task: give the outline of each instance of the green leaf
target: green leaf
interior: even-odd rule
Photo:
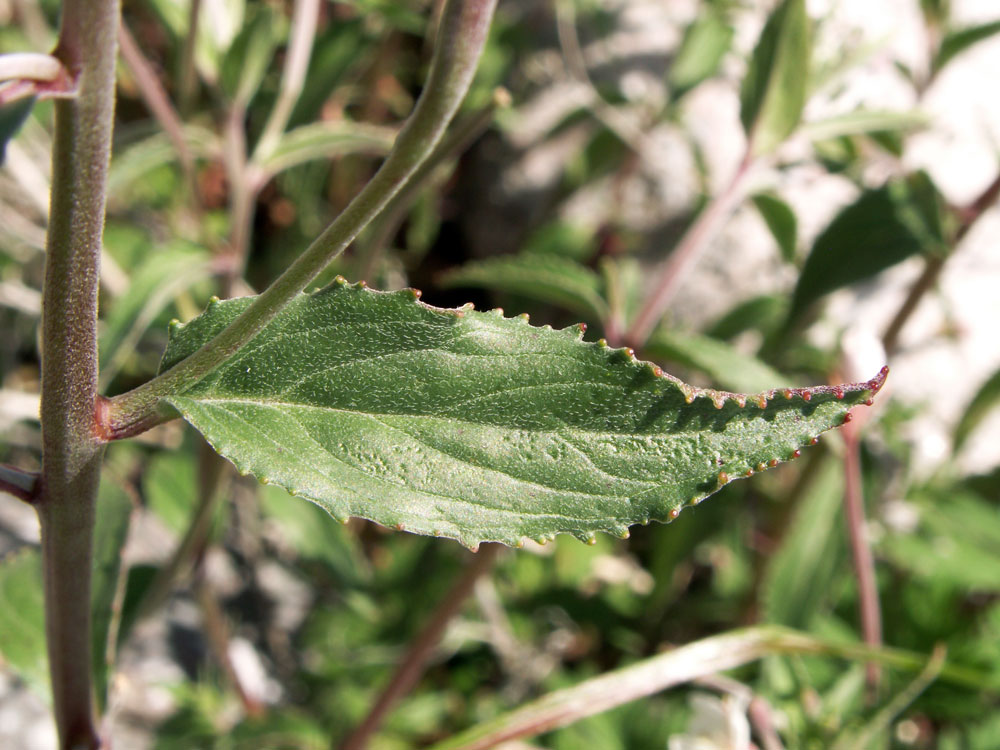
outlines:
[[[796,256],[797,230],[797,219],[791,207],[777,196],[769,193],[760,193],[753,196],[752,200],[772,234],[777,243],[783,259],[787,262],[794,263]]]
[[[127,291],[113,302],[100,336],[100,367],[102,384],[108,384],[134,350],[138,341],[157,316],[177,295],[211,274],[210,255],[203,249],[179,243],[175,243],[153,254],[134,272]]]
[[[291,128],[321,119],[321,110],[336,88],[344,82],[350,71],[368,63],[376,46],[375,41],[372,37],[373,30],[366,25],[366,17],[361,16],[354,18],[338,18],[337,22],[317,32],[302,91],[289,120]]]
[[[766,334],[778,328],[786,316],[788,300],[784,295],[760,295],[738,303],[720,317],[706,332],[713,338],[725,340],[730,339],[748,330],[755,330]]]
[[[995,21],[950,31],[943,37],[937,54],[933,62],[933,68],[936,73],[944,68],[953,59],[970,47],[1000,32],[1000,20]]]
[[[762,592],[764,619],[771,623],[808,628],[822,603],[829,600],[831,587],[835,582],[839,561],[843,556],[843,534],[838,532],[842,514],[843,492],[842,466],[838,461],[825,460],[818,475],[802,495],[790,528],[783,535],[783,544],[769,561]]]
[[[916,111],[895,111],[867,110],[863,109],[803,124],[802,129],[803,133],[812,140],[827,140],[846,136],[869,135],[897,131],[913,131],[928,126],[929,119],[924,113]]]
[[[301,126],[283,134],[278,144],[259,165],[267,173],[273,175],[295,166],[312,160],[327,159],[350,153],[366,153],[382,155],[390,150],[398,131],[392,128],[342,120],[329,122],[320,122]]]
[[[115,654],[109,650],[118,640],[112,608],[118,590],[121,556],[129,528],[133,506],[127,492],[106,473],[102,479],[99,490],[97,504],[97,523],[95,529],[92,588],[92,632],[94,677],[97,700],[102,710],[106,703],[109,660]]]
[[[108,189],[109,197],[119,200],[129,200],[133,198],[135,182],[144,178],[155,169],[164,165],[179,162],[176,148],[164,133],[157,133],[131,144],[121,152],[116,151],[108,172]],[[196,125],[184,125],[183,130],[184,139],[195,158],[211,158],[220,157],[220,146],[218,137],[213,132]]]
[[[0,655],[38,694],[48,698],[50,693],[44,619],[44,598],[41,555],[36,547],[17,551],[0,561]],[[98,699],[103,704],[107,673],[105,655],[111,623],[112,603],[118,583],[118,568],[130,517],[131,505],[127,495],[106,475],[100,485],[94,549],[92,587],[92,640],[94,648],[93,658]]]
[[[606,320],[608,308],[602,294],[602,282],[600,276],[592,270],[572,260],[557,256],[529,253],[512,256],[503,256],[481,261],[474,261],[441,275],[440,284],[445,287],[481,287],[496,291],[515,293],[546,304],[555,304],[594,321]]]
[[[668,83],[675,99],[679,98],[705,80],[715,75],[725,53],[729,50],[733,36],[733,28],[715,13],[710,11],[688,26],[672,64],[668,76]]]
[[[247,105],[257,92],[272,60],[279,40],[276,28],[279,19],[267,5],[255,6],[256,10],[251,19],[244,19],[244,25],[233,41],[222,60],[220,68],[220,82],[223,89],[232,101]]]
[[[18,132],[30,113],[36,101],[35,97],[25,97],[3,104],[0,108],[0,165],[4,163],[6,145]]]
[[[870,277],[916,254],[946,252],[947,245],[942,216],[944,201],[925,173],[916,173],[903,180],[896,180],[880,188],[866,191],[852,204],[840,212],[817,238],[803,268],[794,293],[791,313],[794,317],[826,293]]]
[[[953,441],[953,454],[958,452],[970,435],[989,413],[1000,401],[1000,370],[998,370],[982,385],[965,410],[955,430]]]
[[[261,487],[259,498],[262,513],[277,526],[283,537],[299,557],[322,561],[334,571],[341,580],[352,586],[368,581],[371,577],[370,567],[361,549],[358,537],[340,525],[324,522],[324,516],[328,517],[321,508],[313,503],[288,502],[287,493],[276,487]]]
[[[1000,592],[997,551],[1000,547],[1000,513],[995,503],[988,502],[973,493],[950,489],[946,491],[921,493],[911,498],[910,507],[920,518],[916,529],[907,528],[888,534],[881,543],[882,550],[896,565],[924,579],[947,583],[961,590],[988,593]]]
[[[719,386],[741,392],[756,392],[766,390],[775,383],[783,381],[783,376],[765,363],[751,355],[745,354],[723,341],[695,333],[676,331],[662,326],[653,333],[644,350],[649,355],[698,370],[706,374]]]
[[[0,655],[3,661],[40,695],[47,696],[49,692],[48,673],[44,621],[44,597],[42,587],[41,558],[36,548],[19,550],[4,557],[0,564]]]
[[[797,127],[805,104],[811,54],[810,23],[803,0],[785,0],[771,15],[766,23],[752,57],[741,90],[741,119],[755,156],[773,152]]]
[[[819,433],[843,423],[849,408],[870,399],[883,382],[885,372],[866,384],[768,392],[754,398],[693,388],[624,351],[582,341],[579,327],[559,331],[530,327],[523,318],[504,319],[501,314],[433,308],[418,302],[415,291],[375,292],[339,281],[323,291],[298,297],[236,356],[187,390],[164,398],[240,470],[317,502],[340,520],[354,515],[416,533],[457,538],[470,547],[487,540],[512,544],[568,532],[588,541],[599,531],[625,536],[629,524],[674,518],[684,506],[710,495],[729,481],[791,457]],[[204,344],[248,306],[251,298],[214,303],[190,324],[173,326],[162,366],[164,370]]]
[[[158,453],[151,458],[142,477],[142,489],[147,508],[171,531],[178,535],[182,534],[190,524],[195,509],[197,489],[195,463],[190,454],[178,451]]]

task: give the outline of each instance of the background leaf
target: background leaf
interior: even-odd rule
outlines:
[[[880,133],[891,131],[911,131],[927,126],[930,118],[918,111],[897,111],[867,110],[863,109],[802,124],[802,131],[808,137],[815,140],[822,140],[850,136]]]
[[[702,82],[715,74],[718,69],[723,57],[730,47],[734,32],[732,26],[723,20],[716,12],[710,10],[688,26],[668,74],[668,84],[675,100],[679,98]]]
[[[802,494],[789,529],[785,533],[783,543],[769,562],[762,591],[762,603],[765,621],[772,623],[804,628],[809,627],[820,606],[831,599],[831,588],[844,553],[842,526],[843,472],[839,462],[827,460]]]
[[[95,528],[92,591],[92,632],[95,691],[99,704],[103,708],[107,700],[108,660],[108,648],[117,641],[117,633],[113,631],[114,623],[113,603],[118,588],[122,552],[128,532],[133,506],[128,494],[112,477],[105,473],[99,489],[97,512],[98,521]]]
[[[606,320],[608,308],[602,294],[602,282],[600,276],[592,270],[570,259],[558,256],[528,253],[514,256],[506,256],[468,263],[443,275],[439,282],[446,287],[481,287],[518,294],[546,304],[554,303],[594,321]]]
[[[1000,32],[1000,20],[990,22],[950,31],[945,35],[941,42],[938,53],[933,62],[935,72],[939,71],[952,60],[970,47]]]
[[[753,196],[752,200],[775,240],[781,253],[782,258],[787,262],[792,263],[796,258],[797,230],[797,219],[794,212],[788,204],[777,196],[769,193],[760,193]]]
[[[49,700],[50,693],[44,622],[44,599],[41,560],[38,548],[31,547],[17,550],[0,561],[0,657],[40,695]],[[92,589],[92,636],[96,686],[99,700],[103,705],[107,674],[105,655],[112,614],[111,605],[118,582],[118,571],[132,506],[126,493],[106,474],[100,484],[94,551]]]
[[[35,97],[26,97],[0,105],[0,166],[4,161],[7,142],[11,140],[18,132],[34,106]]]
[[[188,390],[165,399],[241,470],[319,503],[340,520],[354,515],[418,533],[453,537],[472,547],[483,540],[515,544],[567,532],[588,540],[599,530],[624,536],[630,524],[672,518],[685,506],[714,492],[730,480],[789,458],[820,432],[841,424],[849,408],[870,398],[882,382],[769,393],[749,398],[692,388],[624,351],[581,341],[579,329],[551,330],[530,327],[523,318],[505,319],[500,314],[434,308],[418,303],[412,290],[384,294],[340,282],[321,292],[299,297],[238,355]],[[245,309],[251,298],[216,303],[187,326],[173,326],[163,369],[192,352]]]
[[[275,148],[259,164],[268,174],[276,174],[299,164],[318,159],[329,159],[351,153],[364,153],[382,155],[388,152],[397,133],[394,128],[370,125],[343,120],[334,122],[323,122],[300,126],[283,134]]]
[[[48,696],[49,690],[44,622],[41,559],[37,548],[24,548],[8,555],[0,563],[0,654],[5,662],[40,695]]]
[[[837,289],[870,277],[916,254],[942,252],[944,231],[939,214],[942,199],[933,184],[925,174],[917,173],[904,180],[894,181],[880,188],[865,191],[855,202],[840,212],[816,239],[804,266],[795,290],[790,314],[794,317],[822,296]]]
[[[752,153],[757,155],[770,153],[788,137],[798,125],[805,103],[811,53],[810,20],[806,12],[804,0],[785,0],[771,15],[766,23],[752,57],[741,90],[741,120],[750,141]]]
[[[957,453],[971,434],[989,413],[1000,401],[1000,370],[998,370],[982,385],[966,408],[955,430],[953,441],[953,452]]]
[[[741,392],[756,392],[765,390],[779,382],[784,382],[788,379],[757,358],[742,352],[730,345],[717,339],[695,333],[674,331],[662,326],[652,335],[644,350],[651,356],[693,368],[710,376],[714,385]]]

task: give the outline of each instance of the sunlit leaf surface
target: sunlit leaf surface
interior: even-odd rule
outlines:
[[[455,538],[472,547],[482,541],[520,542],[568,532],[588,541],[599,531],[626,536],[629,524],[672,520],[685,505],[697,502],[731,481],[791,458],[820,433],[843,423],[850,407],[866,401],[879,389],[885,373],[866,383],[845,386],[776,390],[751,397],[693,388],[623,350],[583,341],[581,327],[557,330],[531,327],[525,318],[504,318],[500,311],[444,310],[422,304],[413,290],[385,293],[339,282],[326,290],[299,297],[240,353],[192,387],[166,400],[241,470],[318,503],[339,519],[358,516],[407,531]],[[191,324],[173,326],[162,368],[168,368],[211,338],[250,304],[246,298],[215,303]]]

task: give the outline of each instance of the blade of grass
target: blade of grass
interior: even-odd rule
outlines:
[[[836,643],[777,626],[760,626],[709,637],[555,692],[432,746],[432,750],[484,750],[515,739],[532,736],[561,727],[628,702],[701,677],[744,665],[770,654],[815,654],[854,660],[871,659],[892,667],[914,670],[924,668],[926,657],[912,652],[886,648],[874,649],[858,644]],[[940,668],[939,676],[950,681],[979,688],[998,689],[987,676],[961,667],[945,665]]]

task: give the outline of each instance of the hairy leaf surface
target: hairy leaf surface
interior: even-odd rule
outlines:
[[[500,311],[443,310],[420,303],[416,291],[376,292],[340,281],[326,290],[297,298],[240,353],[190,388],[166,399],[239,469],[318,503],[340,520],[356,515],[408,531],[456,538],[471,547],[484,540],[517,544],[525,538],[548,539],[565,532],[590,540],[598,530],[625,536],[630,524],[672,520],[684,506],[712,494],[727,482],[790,458],[819,433],[842,423],[850,407],[870,398],[879,388],[885,373],[869,382],[847,386],[778,390],[750,397],[693,388],[622,350],[583,341],[581,327],[557,330],[531,327],[524,318],[506,319]],[[246,298],[215,303],[191,324],[173,326],[162,369],[166,369],[206,342],[251,303]]]

